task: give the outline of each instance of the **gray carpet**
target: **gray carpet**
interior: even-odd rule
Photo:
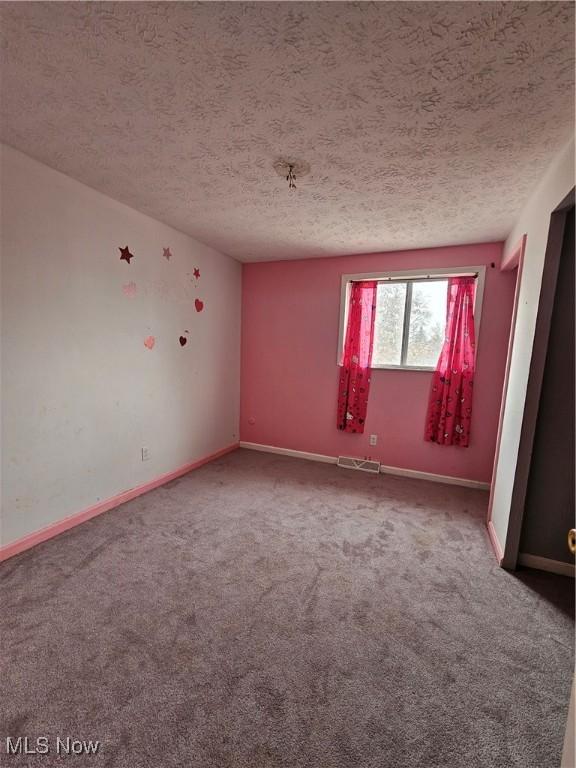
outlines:
[[[559,765],[572,669],[573,629],[571,580],[533,572],[513,576],[496,567],[483,525],[488,494],[468,489],[347,471],[331,466],[240,450],[58,537],[1,565],[0,761],[2,765],[229,768],[554,768]],[[4,754],[6,734],[100,740],[97,756],[58,759],[54,753],[20,758]]]

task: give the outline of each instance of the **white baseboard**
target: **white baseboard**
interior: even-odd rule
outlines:
[[[417,479],[421,479],[433,482],[456,485],[484,490],[489,490],[491,484],[478,481],[455,477],[441,475],[413,470],[381,465],[380,469],[381,473]],[[255,443],[240,441],[240,448],[244,448],[258,451],[283,455],[325,463],[337,464],[337,457],[289,449]]]
[[[337,457],[334,457],[320,454],[312,453],[254,443],[241,441],[239,445],[242,448],[263,452],[291,456],[297,458],[315,461],[324,463],[337,464]]]
[[[484,490],[490,490],[489,483],[451,476],[447,476],[431,473],[382,465],[381,464],[380,471],[385,474],[424,480],[432,482],[455,485]]]
[[[518,563],[523,566],[571,577],[575,578],[575,565],[573,564],[555,560],[535,555],[520,553],[518,559]]]

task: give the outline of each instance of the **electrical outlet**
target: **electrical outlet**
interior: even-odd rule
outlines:
[[[371,436],[370,434],[369,442],[370,446],[375,446],[377,443],[377,436],[376,434],[372,434]]]
[[[147,447],[142,447],[141,451],[141,455],[142,461],[146,461],[150,459],[150,449]]]

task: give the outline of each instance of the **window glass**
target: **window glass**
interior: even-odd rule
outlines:
[[[448,279],[429,279],[428,280],[405,282],[379,282],[377,288],[377,297],[372,364],[376,366],[393,366],[435,368],[441,351],[445,332]],[[405,313],[408,313],[408,322],[405,321]]]
[[[373,354],[372,359],[373,365],[401,365],[401,356],[407,284],[403,283],[382,282],[377,285],[377,299],[375,320]]]
[[[429,280],[421,282],[412,282],[412,291],[406,362],[407,366],[436,367],[443,343],[446,322],[447,280]]]

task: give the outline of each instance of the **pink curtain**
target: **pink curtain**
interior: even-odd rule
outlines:
[[[370,385],[370,368],[372,356],[376,302],[376,281],[352,282],[351,288],[343,360],[339,376],[337,423],[338,429],[346,432],[363,433]]]
[[[475,335],[473,310],[475,278],[471,277],[450,278],[448,285],[447,312],[445,339],[437,366],[432,380],[425,433],[425,440],[444,445],[458,445],[464,447],[469,445],[472,408],[473,383],[475,366]]]

